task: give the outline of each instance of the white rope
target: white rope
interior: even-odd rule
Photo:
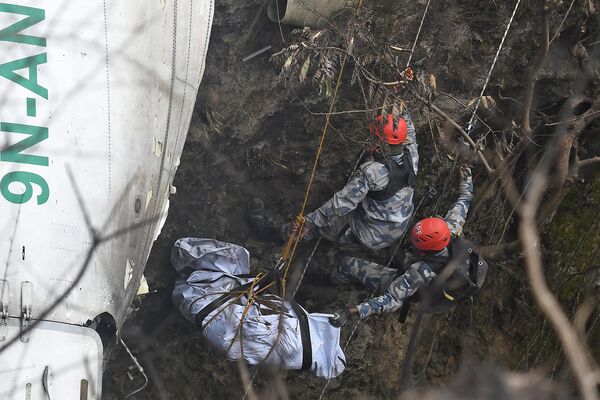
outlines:
[[[412,47],[406,67],[408,68],[412,59],[414,51],[420,35],[423,25],[425,18],[427,14],[430,3],[431,0],[428,0],[427,4],[422,17],[415,40]]]
[[[251,379],[241,400],[245,400],[247,396],[257,375],[258,369],[258,367],[257,367],[254,372]]]
[[[481,99],[483,96],[491,77],[491,75],[494,69],[500,53],[502,49],[506,38],[519,6],[522,0],[518,0],[514,8],[510,19],[508,23],[492,64],[487,76],[479,97],[476,103],[475,108],[467,126],[467,134],[472,125],[477,112],[481,102]]]
[[[299,289],[305,275],[313,257],[319,245],[322,238],[320,235],[314,246],[312,251],[305,264],[305,266],[299,279],[292,295],[292,298],[294,298],[296,294]]]
[[[346,351],[359,325],[361,321],[360,317],[356,322],[356,323],[343,349],[343,353],[346,354]],[[328,378],[325,385],[324,386],[321,393],[320,392],[319,400],[323,400],[322,399],[326,391],[331,380],[331,378]],[[373,297],[376,291],[377,287],[377,285],[373,290],[371,294],[367,299],[367,300]],[[333,370],[333,365],[332,368]]]

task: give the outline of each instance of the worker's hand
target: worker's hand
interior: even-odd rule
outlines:
[[[461,178],[462,179],[466,179],[472,175],[471,168],[471,166],[470,165],[465,163],[466,164],[460,164],[459,167],[459,174]]]
[[[329,322],[335,327],[342,327],[348,320],[352,318],[353,315],[358,315],[358,310],[354,308],[352,309],[348,309],[342,310],[335,312],[333,316],[329,318]]]
[[[299,234],[299,238],[302,239],[308,234],[310,233],[312,224],[307,220],[306,219],[302,227],[302,231]],[[299,231],[300,226],[298,222],[299,221],[294,221],[292,225],[292,231],[295,233]]]

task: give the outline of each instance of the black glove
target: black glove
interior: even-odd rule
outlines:
[[[351,314],[349,310],[340,310],[340,311],[333,313],[335,314],[331,317],[329,319],[330,324],[335,327],[341,327],[351,318]]]

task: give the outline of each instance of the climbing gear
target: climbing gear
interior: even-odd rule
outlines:
[[[301,370],[305,371],[310,369],[312,365],[312,346],[309,323],[307,314],[305,310],[293,299],[288,299],[289,302],[297,317],[298,317],[301,337],[303,355],[302,360],[302,365]]]
[[[410,238],[413,245],[418,249],[422,251],[440,251],[446,247],[450,242],[450,230],[445,220],[438,217],[429,217],[421,220],[412,228]]]
[[[335,314],[331,317],[329,319],[330,324],[335,327],[341,327],[346,324],[349,319],[351,318],[351,314],[349,310],[340,310],[340,311],[333,313]]]
[[[448,255],[430,254],[424,254],[420,252],[412,252],[413,260],[426,262],[437,275],[427,286],[405,300],[400,310],[399,317],[400,323],[404,323],[408,314],[411,304],[427,298],[424,305],[426,313],[438,313],[447,311],[457,303],[472,297],[482,286],[487,275],[488,263],[477,253],[476,248],[472,243],[461,236],[453,239],[448,249]],[[454,269],[450,271],[445,270],[450,267]]]
[[[416,180],[416,174],[415,174],[408,149],[404,149],[401,165],[391,158],[386,158],[379,156],[375,156],[375,161],[385,164],[389,172],[389,178],[388,183],[385,188],[377,191],[369,191],[366,196],[376,201],[383,201],[390,198],[403,188],[408,187],[414,187]]]
[[[264,204],[261,199],[255,198],[249,204],[247,210],[247,216],[249,223],[260,239],[267,242],[272,242],[278,244],[283,244],[284,242],[281,225],[270,224],[264,214]]]
[[[385,123],[383,115],[378,115],[375,120],[370,123],[369,128],[370,132],[384,142],[390,145],[398,145],[406,142],[407,134],[407,126],[406,122],[403,118],[399,117],[397,123],[394,123],[393,115],[388,114]]]
[[[275,269],[268,274],[261,274],[257,275],[249,274],[239,274],[234,276],[238,278],[256,278],[246,284],[241,284],[237,287],[223,294],[211,302],[195,315],[195,323],[202,331],[205,319],[212,313],[223,306],[237,300],[244,295],[258,295],[280,279],[281,268],[282,264],[280,259]],[[288,299],[287,301],[298,318],[302,343],[303,359],[301,370],[309,370],[312,365],[312,345],[307,314],[305,310],[293,299]],[[262,300],[260,302],[267,304],[271,302]],[[244,317],[239,322],[243,323]],[[253,300],[258,303],[258,300]],[[251,303],[248,300],[247,304]]]
[[[407,226],[411,226],[410,225],[419,211],[425,200],[430,201],[437,196],[437,190],[432,186],[428,186],[425,191],[421,199],[415,208]],[[398,251],[402,245],[406,236],[407,232],[406,231],[402,237],[398,242],[391,255],[386,266],[389,268],[393,261]]]
[[[409,68],[414,52],[417,43],[423,26],[424,21],[428,11],[431,0],[428,0],[418,29],[417,34],[414,41],[407,63],[406,67]]]
[[[489,83],[491,76],[504,44],[506,38],[511,26],[519,6],[522,0],[517,0],[516,4],[513,11],[506,28],[500,44],[495,55],[494,59],[487,76],[479,97],[477,100],[474,110],[467,126],[472,125],[481,102],[481,100]]]
[[[471,297],[480,289],[485,279],[488,268],[488,264],[478,253],[473,243],[460,236],[452,240],[448,250],[448,255],[430,254],[423,254],[419,252],[413,255],[416,260],[426,262],[437,276],[429,286],[433,286],[434,288],[430,302],[430,306],[434,307],[444,303],[461,301]],[[444,275],[446,268],[452,266],[453,270],[448,272],[443,282],[439,282],[440,277]]]
[[[293,232],[298,235],[299,238],[302,239],[312,230],[314,225],[308,221],[305,217],[297,216],[293,223],[292,224],[292,232]]]

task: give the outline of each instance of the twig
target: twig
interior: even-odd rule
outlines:
[[[532,129],[530,123],[530,112],[533,100],[535,86],[550,46],[549,35],[549,24],[546,4],[543,7],[543,33],[542,38],[543,42],[541,50],[537,57],[531,70],[528,76],[526,88],[526,94],[524,98],[521,119],[522,130],[526,137],[532,138]]]
[[[532,177],[533,183],[526,199],[520,208],[521,222],[519,226],[519,231],[523,247],[526,252],[526,262],[529,281],[536,302],[553,327],[564,347],[564,351],[577,382],[582,397],[586,400],[593,400],[598,399],[596,389],[597,377],[588,359],[588,353],[577,333],[549,288],[545,277],[539,245],[539,237],[536,226],[536,216],[541,198],[546,187],[547,177],[543,170]]]
[[[242,358],[238,359],[238,367],[243,385],[247,388],[244,395],[243,399],[248,398],[251,400],[259,400],[253,388],[252,382],[254,379],[255,375],[251,378],[247,367]]]
[[[553,36],[549,42],[549,44],[553,44],[551,43],[559,36],[563,26],[571,11],[574,4],[575,4],[576,0],[572,0],[570,5],[562,20]]]
[[[578,161],[577,164],[579,168],[587,167],[587,166],[600,162],[600,157],[598,156],[596,157],[594,157]]]
[[[467,142],[476,154],[483,165],[488,175],[494,175],[494,170],[489,164],[487,160],[477,145],[458,123],[455,121],[447,114],[438,107],[431,103],[430,101],[415,93],[413,93],[416,99],[420,101],[426,105],[439,115],[445,119],[453,126],[454,126]]]

